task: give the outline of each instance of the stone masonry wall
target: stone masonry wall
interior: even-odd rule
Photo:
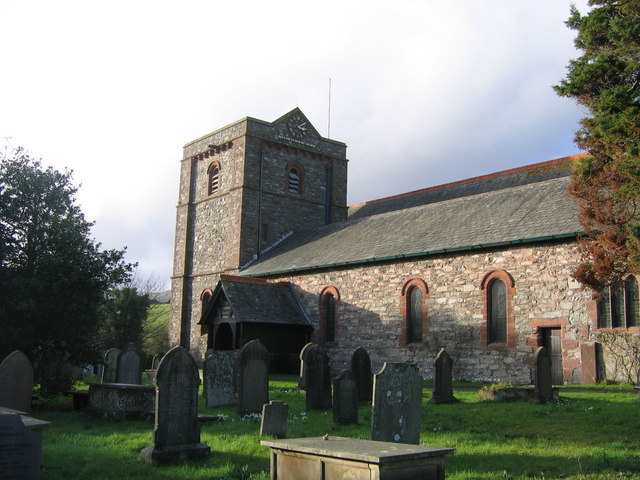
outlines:
[[[308,313],[314,323],[314,337],[317,342],[319,323],[319,295],[324,287],[331,285],[338,289],[340,296],[335,343],[328,344],[335,373],[346,367],[353,351],[361,345],[370,352],[374,371],[378,371],[384,362],[416,362],[424,378],[432,378],[432,365],[439,347],[445,347],[455,361],[454,372],[455,378],[473,381],[510,381],[520,383],[530,383],[530,362],[535,348],[540,341],[538,327],[561,327],[564,376],[565,383],[581,381],[580,344],[588,340],[593,324],[586,310],[592,296],[570,277],[578,258],[575,243],[516,247],[509,250],[462,254],[452,257],[437,257],[410,262],[368,266],[272,279],[293,281]],[[485,327],[483,315],[483,297],[480,287],[483,277],[497,268],[507,271],[515,281],[515,293],[512,299],[517,339],[513,347],[482,346],[479,331]],[[427,312],[428,323],[422,343],[399,346],[402,327],[401,290],[406,282],[417,277],[425,281],[428,287]]]

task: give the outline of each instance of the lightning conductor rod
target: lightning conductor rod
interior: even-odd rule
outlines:
[[[329,78],[328,102],[328,121],[327,138],[330,138],[331,115],[331,78]]]

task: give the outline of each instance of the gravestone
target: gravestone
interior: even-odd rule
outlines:
[[[380,372],[374,376],[374,386],[372,410],[372,440],[403,443],[418,444],[420,439],[420,428],[422,389],[423,378],[419,375],[416,364],[400,363],[385,363]]]
[[[133,384],[138,385],[142,383],[142,358],[134,343],[130,343],[124,351],[119,356],[117,364],[117,376],[116,383]]]
[[[357,386],[359,402],[366,403],[371,402],[373,386],[372,382],[371,361],[368,353],[363,347],[358,347],[354,352],[351,359],[351,371]]]
[[[299,389],[305,389],[305,378],[306,370],[305,361],[308,351],[311,346],[316,345],[313,343],[307,343],[302,349],[299,356],[300,360],[300,369],[298,385]]]
[[[245,344],[240,353],[238,363],[238,395],[237,414],[254,413],[261,413],[263,405],[269,402],[268,379],[268,351],[260,341],[256,339]]]
[[[118,360],[121,353],[122,353],[120,349],[116,348],[111,348],[105,352],[102,376],[102,383],[115,383],[117,380],[117,370]]]
[[[344,370],[342,374],[335,378],[333,384],[333,423],[339,425],[358,424],[358,393],[357,386],[352,373],[350,370]]]
[[[231,351],[214,351],[205,360],[203,366],[203,389],[207,407],[211,407],[231,405],[236,405],[238,401],[238,391],[237,364],[235,352]]]
[[[165,355],[159,364],[156,379],[155,426],[153,433],[153,445],[142,450],[141,457],[154,465],[160,465],[178,463],[193,459],[206,457],[210,452],[210,447],[200,442],[200,429],[198,421],[198,389],[200,382],[198,367],[193,359],[184,347],[176,346]]]
[[[16,350],[7,356],[0,364],[0,406],[17,410],[28,414],[31,410],[31,406],[33,385],[33,368],[31,362],[23,352]]]
[[[25,426],[20,415],[13,413],[9,414],[0,414],[0,480],[36,480],[41,478],[42,462],[42,433],[32,431]]]
[[[545,403],[548,401],[553,400],[552,373],[551,359],[547,349],[543,347],[538,347],[534,354],[534,358],[535,380],[534,379],[535,397],[539,403]]]
[[[311,410],[328,408],[332,408],[330,361],[325,349],[319,345],[313,345],[308,349],[305,360],[306,370],[305,378],[306,394],[306,409]]]
[[[277,438],[285,438],[286,436],[288,416],[288,404],[281,401],[272,401],[267,404],[263,405],[260,432],[260,436],[271,435]]]
[[[434,364],[435,369],[434,380],[434,388],[432,397],[429,402],[437,404],[446,403],[454,403],[459,401],[453,396],[452,377],[453,361],[444,348],[441,348],[436,357]]]

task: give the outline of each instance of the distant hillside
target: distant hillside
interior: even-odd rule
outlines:
[[[150,295],[150,298],[152,303],[161,304],[166,304],[170,303],[170,290],[166,290],[166,291],[154,293]]]

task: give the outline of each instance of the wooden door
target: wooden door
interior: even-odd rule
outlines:
[[[562,358],[561,335],[561,328],[544,328],[542,331],[542,335],[543,345],[549,353],[551,360],[552,380],[552,384],[557,385],[562,385],[564,382],[563,375]]]

